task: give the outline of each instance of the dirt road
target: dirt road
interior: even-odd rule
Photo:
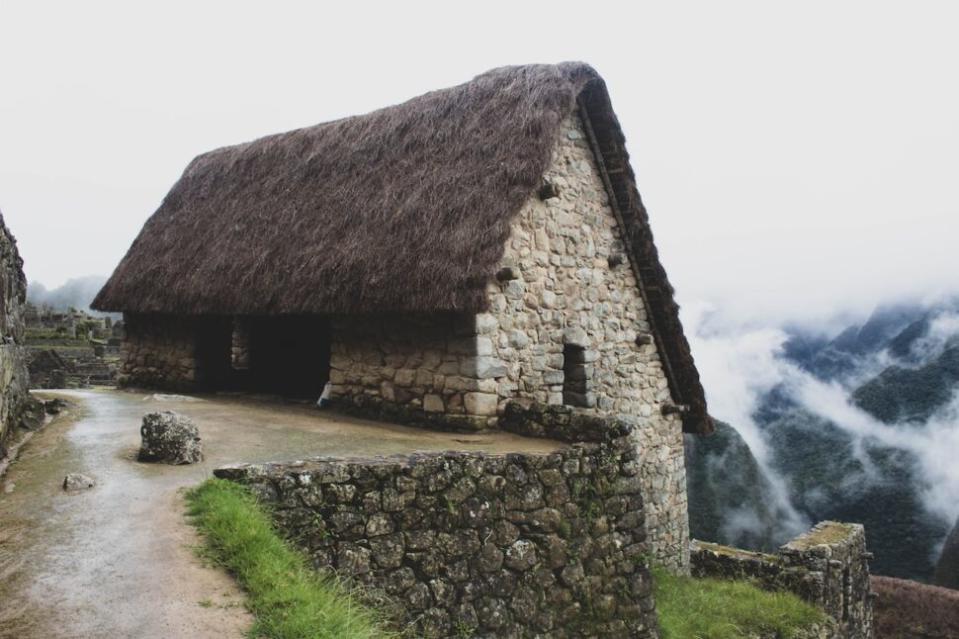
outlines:
[[[230,576],[216,568],[203,565],[192,548],[199,542],[184,517],[182,489],[210,476],[214,467],[233,462],[300,459],[313,455],[387,454],[417,450],[487,450],[497,452],[553,449],[552,443],[504,435],[461,435],[379,424],[319,411],[310,407],[224,397],[190,398],[115,391],[65,391],[59,394],[73,403],[69,414],[60,418],[29,442],[0,485],[0,637],[4,639],[242,637],[251,622],[242,593]],[[176,410],[193,418],[200,429],[207,459],[201,464],[174,467],[136,462],[141,415],[154,410]],[[80,472],[96,478],[97,487],[74,494],[66,494],[59,485],[67,472]]]

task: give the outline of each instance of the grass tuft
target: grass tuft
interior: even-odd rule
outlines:
[[[732,639],[751,636],[772,636],[783,639],[790,639],[802,630],[827,620],[822,611],[790,593],[765,591],[747,582],[677,576],[659,568],[654,568],[655,594],[662,639]]]
[[[228,481],[212,479],[187,492],[190,519],[204,537],[206,554],[234,574],[249,596],[249,606],[256,619],[250,636],[274,639],[378,639],[395,636],[385,629],[384,619],[377,612],[362,604],[346,586],[332,576],[312,569],[305,556],[291,547],[276,533],[268,516],[247,489]]]

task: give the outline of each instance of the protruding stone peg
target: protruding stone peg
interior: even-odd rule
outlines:
[[[677,414],[682,415],[686,413],[690,410],[688,405],[680,404],[668,403],[664,403],[662,406],[661,411],[663,415],[668,415]]]
[[[651,335],[648,333],[638,333],[636,337],[635,342],[637,346],[643,346],[651,344],[653,340]]]
[[[541,200],[545,200],[557,197],[559,196],[559,191],[558,186],[553,183],[545,180],[538,191],[538,195]]]

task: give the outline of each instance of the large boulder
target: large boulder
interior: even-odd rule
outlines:
[[[144,416],[141,428],[141,446],[138,457],[140,461],[156,462],[171,464],[188,464],[203,461],[202,445],[198,430],[192,421],[187,417],[172,411],[148,413]]]
[[[933,583],[939,586],[959,590],[959,520],[958,518],[956,524],[946,541],[936,568]]]

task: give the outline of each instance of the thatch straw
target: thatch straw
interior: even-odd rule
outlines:
[[[192,162],[143,229],[93,304],[95,309],[144,313],[205,314],[347,314],[391,312],[482,311],[488,302],[483,291],[503,256],[512,218],[540,185],[563,120],[580,107],[586,112],[634,253],[634,260],[647,286],[645,294],[677,400],[694,407],[696,430],[709,429],[702,392],[665,275],[657,257],[616,119],[601,77],[587,64],[566,63],[502,68],[484,74],[467,83],[366,114],[272,136],[201,155]]]

